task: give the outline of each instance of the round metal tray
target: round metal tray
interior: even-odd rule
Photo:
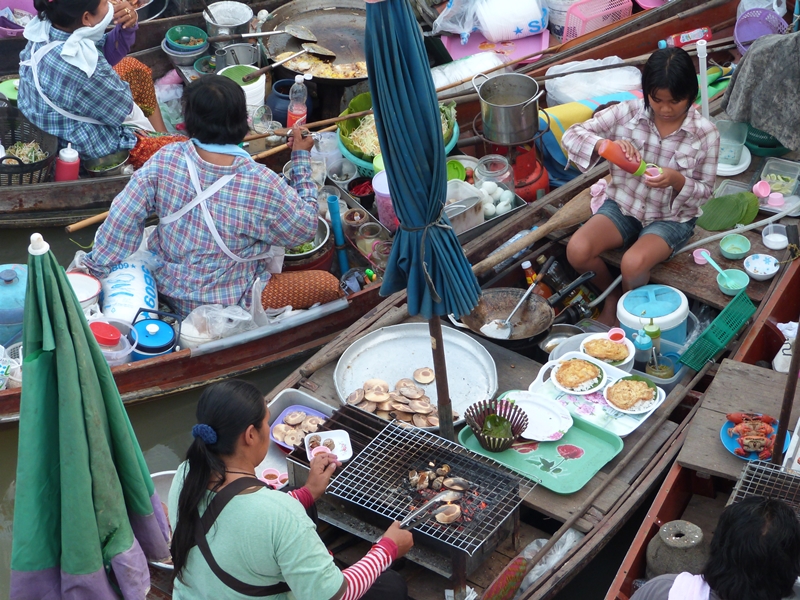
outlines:
[[[410,323],[385,327],[368,334],[352,344],[343,354],[337,364],[334,374],[334,382],[340,401],[344,404],[348,395],[370,378],[382,378],[393,388],[396,382],[402,378],[411,378],[415,369],[433,366],[430,332],[427,323]],[[449,388],[453,409],[460,414],[455,424],[464,423],[463,415],[468,407],[478,401],[494,397],[498,387],[496,366],[490,354],[481,344],[469,336],[454,329],[443,327],[443,339]],[[432,403],[437,404],[436,382],[426,385],[418,384],[431,399]],[[439,428],[425,428],[433,431]]]

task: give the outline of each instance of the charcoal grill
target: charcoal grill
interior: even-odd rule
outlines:
[[[800,476],[790,472],[783,471],[780,466],[766,461],[752,461],[745,466],[732,492],[727,504],[730,505],[741,501],[748,497],[759,496],[782,500],[792,507],[800,518]]]
[[[415,428],[405,428],[394,422],[389,423],[350,406],[343,406],[323,425],[323,429],[347,429],[356,454],[333,479],[323,500],[338,512],[348,517],[331,519],[331,512],[320,505],[321,518],[369,540],[370,535],[364,535],[353,524],[354,517],[365,522],[364,532],[372,525],[378,528],[386,527],[391,519],[400,521],[424,502],[424,496],[411,494],[406,483],[409,470],[424,468],[431,462],[451,465],[451,474],[466,479],[474,484],[460,501],[462,508],[470,518],[444,526],[432,519],[414,528],[415,546],[411,551],[429,559],[417,560],[409,553],[408,558],[452,579],[457,598],[463,597],[467,575],[476,569],[509,533],[516,532],[519,524],[519,506],[535,484],[493,461],[429,432]],[[307,469],[308,464],[304,450],[298,449],[289,455],[289,472],[295,486],[306,476],[296,468]],[[442,557],[450,558],[449,569],[442,569]]]

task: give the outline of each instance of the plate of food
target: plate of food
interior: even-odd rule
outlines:
[[[503,399],[513,402],[528,415],[528,425],[521,435],[524,439],[541,442],[560,440],[573,425],[573,419],[567,407],[538,394],[523,390],[510,390],[500,395],[497,399]]]
[[[635,348],[631,340],[624,338],[619,342],[612,341],[609,337],[607,333],[598,333],[587,337],[580,343],[580,351],[613,366],[624,369],[628,364],[632,364],[635,352]]]
[[[551,380],[556,388],[563,392],[574,395],[585,395],[600,391],[606,383],[607,377],[603,368],[594,361],[575,358],[557,361],[552,367]],[[552,363],[548,363],[541,368],[543,370]]]
[[[760,460],[769,460],[772,455],[778,424],[778,420],[771,416],[759,413],[735,412],[726,414],[726,420],[720,431],[720,438],[724,447],[735,456],[747,461]],[[784,452],[789,448],[791,441],[791,435],[787,431],[784,447]]]
[[[307,434],[316,432],[318,428],[328,418],[323,413],[302,405],[294,405],[288,407],[277,416],[270,427],[270,437],[280,447],[288,451],[292,451],[294,447],[302,444]]]
[[[608,385],[604,390],[604,397],[611,407],[620,412],[633,415],[647,413],[658,407],[665,400],[665,394],[650,380],[644,377],[636,375],[623,377]]]

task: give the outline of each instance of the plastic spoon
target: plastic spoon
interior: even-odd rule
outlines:
[[[735,287],[730,280],[728,275],[725,272],[710,256],[708,252],[701,252],[702,256],[721,274],[727,287],[729,288],[733,288]]]
[[[510,320],[517,311],[524,303],[538,283],[541,276],[547,273],[554,261],[554,257],[550,257],[541,268],[539,276],[537,276],[506,319],[495,319],[480,328],[481,333],[488,337],[498,339],[509,339],[511,335],[511,331]]]

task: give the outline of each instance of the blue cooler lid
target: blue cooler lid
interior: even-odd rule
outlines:
[[[625,293],[617,306],[617,317],[621,324],[635,331],[653,319],[654,324],[660,327],[662,334],[686,321],[689,312],[688,299],[680,290],[666,285],[650,284]]]
[[[19,264],[1,264],[0,269],[0,326],[8,324],[22,324],[26,291],[28,270],[27,265]]]
[[[168,351],[174,346],[176,334],[174,329],[168,324],[163,321],[155,319],[145,319],[134,324],[133,328],[136,332],[138,342],[136,350],[140,352],[156,354]]]

